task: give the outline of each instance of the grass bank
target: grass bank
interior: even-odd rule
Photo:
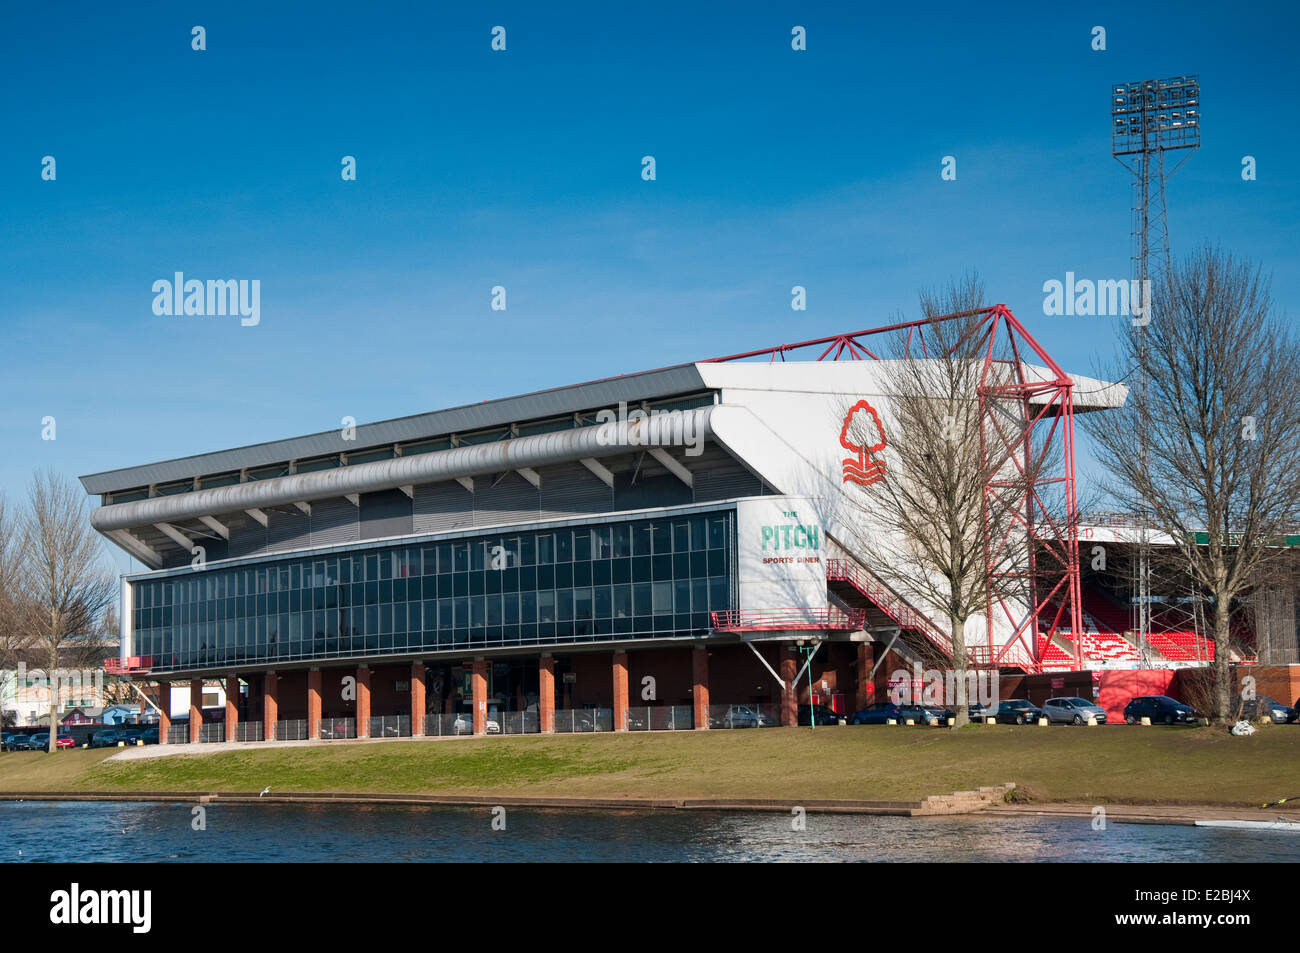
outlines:
[[[0,792],[250,792],[271,785],[275,793],[331,793],[666,798],[758,798],[905,801],[1012,780],[1033,801],[1117,804],[1252,806],[1300,794],[1300,727],[1267,725],[1251,738],[1234,738],[1221,729],[1193,728],[971,726],[955,732],[942,729],[843,726],[826,728],[515,737],[376,743],[332,742],[313,746],[237,750],[126,761],[107,760],[114,750],[0,754]]]

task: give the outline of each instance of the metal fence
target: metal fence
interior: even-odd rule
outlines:
[[[276,738],[280,741],[307,740],[307,724],[306,719],[282,719],[277,721]]]
[[[199,739],[200,743],[217,743],[224,742],[225,738],[225,725],[222,721],[221,722],[205,723],[200,726],[200,735]]]
[[[727,729],[769,727],[780,726],[780,706],[775,704],[766,704],[752,703],[741,705],[709,705],[709,727]]]
[[[383,716],[371,716],[369,720],[370,738],[378,738],[409,737],[411,733],[410,717],[406,715],[387,715]]]
[[[470,713],[454,713],[452,714],[430,714],[426,716],[425,725],[425,736],[472,735],[472,717]]]
[[[264,723],[260,720],[255,721],[238,721],[236,737],[239,742],[259,742],[264,740]]]
[[[692,706],[678,706],[632,707],[627,710],[627,727],[629,731],[648,730],[690,730],[694,728]]]
[[[189,740],[189,727],[185,722],[180,724],[173,724],[169,726],[167,734],[167,744],[186,744]]]
[[[555,733],[570,733],[612,731],[614,727],[613,722],[613,710],[609,708],[593,709],[555,710]]]
[[[320,739],[327,740],[348,739],[357,737],[355,719],[351,717],[336,717],[332,718],[320,718]]]

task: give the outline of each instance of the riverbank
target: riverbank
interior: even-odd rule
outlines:
[[[592,806],[693,802],[753,808],[757,801],[787,806],[913,804],[930,797],[1012,782],[1017,809],[1055,804],[1258,809],[1264,803],[1300,795],[1300,728],[1268,725],[1247,739],[1209,728],[971,726],[955,732],[942,729],[840,726],[816,729],[643,733],[310,743],[280,746],[202,745],[120,753],[117,749],[0,754],[0,793],[18,797],[108,795],[132,797],[216,795],[253,797],[269,787],[273,796],[371,797],[408,796],[454,803],[580,801]]]

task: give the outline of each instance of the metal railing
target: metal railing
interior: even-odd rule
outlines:
[[[173,724],[169,726],[167,734],[167,744],[187,744],[189,741],[189,726],[185,723]]]
[[[282,719],[277,721],[276,736],[278,741],[306,740],[308,736],[306,719]]]
[[[240,721],[237,725],[236,737],[238,742],[259,742],[264,740],[264,723],[260,720],[254,721]]]
[[[834,605],[823,608],[813,607],[745,610],[737,609],[711,612],[712,627],[721,631],[736,630],[779,630],[810,629],[821,630],[832,629],[853,631],[865,627],[866,612],[862,609],[843,610]]]
[[[410,737],[411,733],[410,717],[406,715],[384,715],[382,716],[371,716],[369,720],[369,736],[373,738]]]
[[[952,654],[951,639],[929,619],[886,586],[846,559],[831,558],[826,560],[828,581],[843,581],[850,584],[901,627],[916,629],[948,655]]]
[[[224,742],[225,738],[225,726],[224,722],[212,722],[210,723],[203,723],[200,727],[200,734],[199,739],[200,743],[217,743]]]
[[[627,727],[628,731],[653,730],[692,730],[694,726],[692,706],[658,706],[632,707],[627,710]]]
[[[752,703],[736,705],[709,705],[709,727],[720,729],[775,727],[780,726],[780,706],[776,704]]]
[[[327,740],[357,738],[355,719],[351,717],[332,717],[330,718],[322,718],[320,722],[320,739]]]
[[[555,733],[608,732],[614,729],[612,708],[559,710],[555,712]]]

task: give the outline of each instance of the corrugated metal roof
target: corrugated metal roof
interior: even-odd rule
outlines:
[[[80,480],[87,493],[100,494],[262,466],[391,444],[478,430],[509,424],[605,408],[616,408],[619,401],[654,400],[707,389],[694,363],[627,375],[357,426],[355,440],[341,445],[339,429],[298,437],[81,476]]]

